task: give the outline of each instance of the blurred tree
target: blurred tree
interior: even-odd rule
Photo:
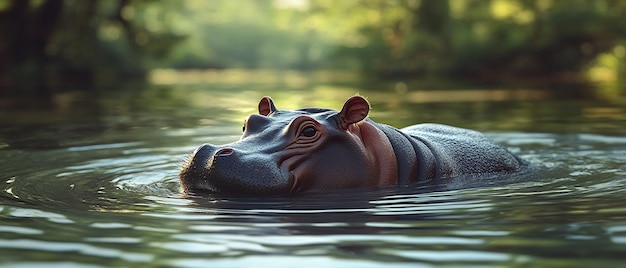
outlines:
[[[348,69],[386,76],[458,75],[471,79],[495,79],[517,75],[521,77],[548,76],[566,73],[578,74],[599,56],[626,44],[626,0],[413,0],[245,0],[192,0],[170,1],[142,0],[0,0],[0,91],[19,86],[43,94],[47,85],[77,85],[83,87],[124,80],[130,77],[142,78],[147,70],[158,67],[173,68],[256,68],[309,70],[314,69]]]
[[[108,83],[131,76],[141,76],[154,60],[165,58],[173,46],[184,39],[184,35],[173,31],[168,24],[175,19],[168,15],[177,6],[150,0],[88,1],[48,0],[35,1],[25,0],[0,0],[0,33],[3,37],[0,44],[0,94],[24,90],[44,96],[51,85],[90,87],[95,84]]]
[[[332,25],[318,25],[310,20],[314,15],[309,16],[306,11],[286,1],[281,6],[280,1],[247,1],[215,0],[210,1],[196,0],[187,0],[184,9],[185,17],[196,24],[190,27],[192,33],[186,43],[176,49],[176,55],[168,62],[169,66],[176,68],[261,68],[284,69],[303,69],[324,68],[322,59],[332,45],[325,33],[332,32]]]
[[[11,83],[11,79],[23,79],[24,82],[30,82],[40,80],[43,69],[41,62],[45,61],[46,57],[46,45],[54,32],[54,28],[60,16],[60,12],[63,4],[62,0],[52,0],[42,3],[34,12],[30,7],[30,1],[16,0],[4,3],[5,9],[0,12],[0,36],[3,36],[3,41],[0,45],[0,59],[3,59],[0,68],[0,84]],[[41,95],[46,92],[40,92]]]
[[[372,12],[377,12],[384,18],[373,20],[355,20],[353,32],[359,33],[361,41],[357,43],[339,42],[335,57],[345,61],[356,60],[361,68],[367,71],[385,75],[455,74],[473,78],[482,77],[494,78],[504,74],[515,74],[523,76],[547,76],[563,73],[578,73],[600,53],[607,51],[626,41],[626,16],[622,16],[626,8],[626,2],[617,0],[555,0],[551,1],[531,0],[493,0],[489,1],[475,0],[373,0],[361,5],[349,2],[332,6],[323,6],[324,0],[316,0],[312,5],[318,8],[341,9],[343,14],[351,13],[366,17]]]

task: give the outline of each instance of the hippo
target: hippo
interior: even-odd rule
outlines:
[[[316,191],[397,185],[409,185],[416,182],[431,182],[464,175],[511,174],[522,170],[529,164],[477,131],[439,124],[429,123],[419,124],[400,129],[388,125],[377,123],[367,117],[370,110],[370,103],[363,97],[358,95],[347,99],[340,111],[323,108],[305,108],[294,110],[278,110],[270,97],[263,97],[258,104],[258,114],[251,114],[245,121],[241,138],[235,142],[219,146],[204,144],[198,148],[183,162],[179,175],[183,191],[187,193],[218,193],[256,195],[274,195]]]

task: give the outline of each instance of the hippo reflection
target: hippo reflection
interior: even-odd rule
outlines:
[[[306,108],[293,111],[278,110],[270,97],[263,97],[258,105],[258,114],[250,115],[245,122],[241,139],[235,142],[219,146],[205,144],[196,149],[185,162],[180,172],[180,181],[185,192],[208,192],[254,194],[279,194],[318,190],[364,187],[375,187],[398,184],[402,185],[425,180],[436,181],[441,178],[448,178],[463,175],[473,175],[517,172],[527,166],[525,162],[479,132],[438,124],[420,124],[401,129],[377,123],[367,118],[371,106],[362,96],[353,96],[346,101],[340,111],[322,108]]]

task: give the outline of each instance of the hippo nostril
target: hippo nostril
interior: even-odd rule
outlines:
[[[233,153],[233,149],[229,148],[225,148],[218,150],[215,154],[215,156],[227,156],[232,154]]]

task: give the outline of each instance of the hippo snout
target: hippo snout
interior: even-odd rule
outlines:
[[[198,190],[203,189],[207,190],[210,186],[206,179],[210,169],[210,162],[214,155],[218,150],[215,146],[208,144],[204,144],[196,149],[183,163],[182,168],[179,175],[181,183],[186,191],[191,190]]]
[[[203,166],[207,166],[205,165],[209,162],[208,161],[218,149],[214,146],[209,144],[203,144],[203,145],[196,149],[194,153],[191,156],[191,163],[194,167],[198,165]]]
[[[230,146],[216,146],[209,144],[204,144],[197,149],[191,155],[189,160],[184,163],[180,173],[180,180],[184,190],[187,192],[205,191],[227,193],[254,193],[258,194],[267,193],[275,193],[278,189],[283,190],[290,187],[290,179],[288,173],[281,170],[277,163],[271,156],[254,152],[250,152]]]

